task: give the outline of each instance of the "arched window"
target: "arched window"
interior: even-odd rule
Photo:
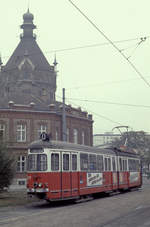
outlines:
[[[75,129],[73,131],[73,142],[77,144],[78,142],[78,131],[79,130]]]
[[[85,133],[86,132],[82,131],[81,136],[81,144],[85,145],[83,144],[85,144]]]
[[[69,142],[69,138],[70,132],[69,128],[67,128],[67,142]]]
[[[60,129],[56,128],[55,135],[56,140],[59,140],[59,130]]]

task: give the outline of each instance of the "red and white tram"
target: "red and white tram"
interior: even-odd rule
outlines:
[[[140,187],[142,183],[141,172],[141,164],[140,157],[134,153],[125,152],[115,149],[104,149],[91,147],[59,141],[44,141],[40,140],[32,143],[29,148],[28,155],[27,190],[28,194],[32,194],[42,199],[45,199],[49,201],[69,199],[75,199],[85,197],[97,193],[106,192],[119,191],[136,187]]]

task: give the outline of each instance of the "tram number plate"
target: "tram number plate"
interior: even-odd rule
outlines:
[[[41,188],[42,189],[38,188],[40,189],[36,189],[36,192],[45,192],[45,190]]]

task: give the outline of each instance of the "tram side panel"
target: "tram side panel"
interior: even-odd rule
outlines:
[[[135,187],[140,187],[142,183],[141,174],[141,166],[140,166],[141,164],[139,159],[136,159],[130,158],[128,159],[129,173],[129,186],[130,188]]]

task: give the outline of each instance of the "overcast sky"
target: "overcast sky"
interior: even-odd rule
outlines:
[[[124,125],[130,126],[134,130],[143,130],[150,133],[150,107],[142,107],[143,106],[150,106],[150,87],[146,84],[129,64],[112,45],[102,45],[71,50],[61,51],[59,50],[104,43],[108,42],[67,0],[45,0],[41,1],[33,0],[8,0],[0,1],[0,22],[1,26],[0,45],[0,50],[4,64],[5,64],[18,44],[20,40],[19,36],[22,32],[19,26],[23,23],[22,15],[26,12],[29,4],[30,12],[34,14],[34,23],[38,28],[34,31],[37,35],[37,42],[51,65],[53,63],[55,52],[57,57],[58,64],[57,91],[57,97],[58,101],[62,95],[62,87],[66,88],[66,103],[76,107],[80,107],[84,110],[93,115],[94,125],[94,134],[111,131],[115,126]],[[124,41],[115,44],[136,67],[144,78],[150,83],[150,0],[74,0],[74,2],[96,25],[112,41]],[[141,105],[141,107],[113,104],[110,103]],[[145,41],[138,45],[142,37],[148,37]]]

